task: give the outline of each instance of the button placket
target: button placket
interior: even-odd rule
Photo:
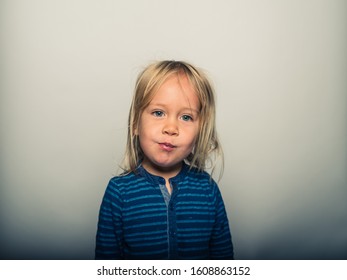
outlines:
[[[169,248],[169,258],[172,259],[177,259],[178,255],[177,244],[177,228],[176,211],[176,207],[175,203],[176,201],[177,191],[176,187],[172,184],[173,189],[170,201],[168,207],[168,213],[169,225],[168,223],[169,229],[169,243],[170,241]]]

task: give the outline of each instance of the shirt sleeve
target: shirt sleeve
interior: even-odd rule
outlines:
[[[107,187],[100,207],[96,238],[95,259],[123,259],[123,241],[122,218],[122,200],[121,195],[118,189],[113,181],[111,180]]]
[[[212,259],[234,259],[233,247],[230,230],[229,228],[229,224],[225,207],[220,191],[216,183],[214,183],[214,195],[216,211],[216,215],[215,222],[210,241],[210,255]]]

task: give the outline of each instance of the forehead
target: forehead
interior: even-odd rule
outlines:
[[[175,74],[177,75],[172,75],[167,78],[162,84],[156,92],[151,100],[150,104],[162,103],[166,105],[179,105],[193,109],[198,111],[200,104],[198,96],[194,87],[191,83],[187,76],[183,74]]]

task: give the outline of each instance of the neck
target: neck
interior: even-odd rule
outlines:
[[[150,173],[154,175],[162,177],[166,180],[167,184],[168,184],[169,179],[174,177],[181,171],[182,167],[182,162],[180,162],[177,164],[173,166],[169,167],[162,167],[155,165],[147,160],[145,158],[142,163],[142,166]]]

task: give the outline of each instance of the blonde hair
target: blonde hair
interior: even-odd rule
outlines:
[[[191,153],[185,160],[191,167],[196,167],[200,172],[210,167],[212,174],[216,164],[217,158],[221,158],[221,164],[220,177],[223,170],[223,154],[220,143],[217,136],[215,121],[215,101],[214,92],[210,82],[204,73],[187,62],[179,61],[159,61],[146,67],[139,75],[136,82],[135,90],[129,114],[128,123],[128,130],[126,150],[123,162],[122,169],[127,173],[135,170],[143,158],[143,153],[141,149],[138,137],[135,133],[138,129],[143,110],[147,107],[162,84],[172,75],[184,74],[188,79],[195,90],[200,103],[199,122],[199,130],[194,149]]]

